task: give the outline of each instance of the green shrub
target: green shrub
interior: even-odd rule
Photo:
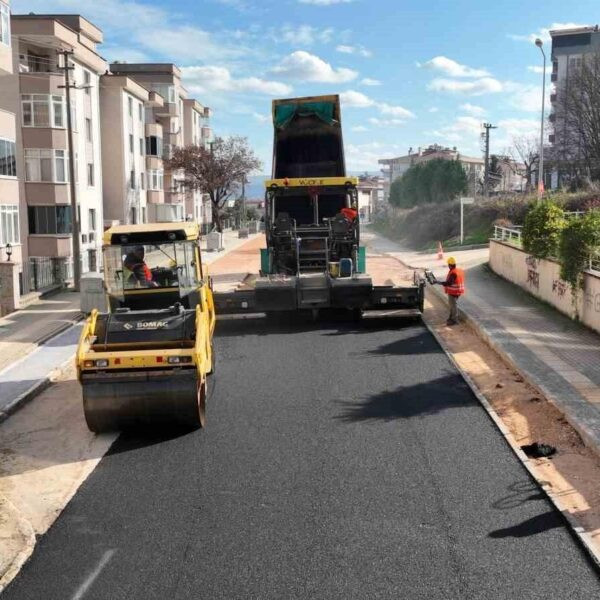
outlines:
[[[574,292],[583,284],[582,274],[587,265],[590,254],[600,247],[600,210],[593,210],[580,218],[571,219],[568,224],[562,231],[560,236],[559,255],[561,266],[561,278],[570,283]]]
[[[560,235],[566,224],[563,209],[555,203],[547,199],[532,206],[526,215],[522,232],[523,240],[523,246],[525,251],[538,258],[546,258],[558,255]]]

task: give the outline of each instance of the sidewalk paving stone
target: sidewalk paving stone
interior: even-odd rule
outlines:
[[[487,267],[488,250],[451,251],[459,265],[465,269],[467,292],[458,304],[464,314],[488,342],[503,355],[553,402],[557,405],[590,446],[600,454],[600,336],[535,298],[523,290],[498,276]],[[438,278],[443,277],[448,268],[433,254],[424,254],[406,250],[396,243],[369,233],[366,237],[367,244],[375,251],[389,253],[410,266],[417,268],[431,268]],[[428,289],[443,296],[441,287],[432,286]]]

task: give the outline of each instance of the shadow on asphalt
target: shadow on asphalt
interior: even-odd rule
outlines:
[[[302,313],[293,313],[289,315],[282,314],[270,317],[260,314],[233,316],[218,319],[215,332],[217,337],[234,337],[246,335],[264,335],[300,333],[315,331],[322,332],[322,336],[340,336],[391,330],[401,331],[414,327],[422,327],[419,321],[413,318],[399,318],[395,317],[367,318],[359,320],[354,320],[345,314],[335,317],[322,317],[313,322],[310,316]]]
[[[540,500],[544,500],[546,497],[537,484],[530,481],[519,481],[508,486],[509,494],[502,498],[492,503],[492,507],[500,510],[504,510],[516,508],[530,501]]]
[[[440,350],[439,346],[433,339],[430,333],[422,328],[414,329],[414,335],[409,337],[406,335],[392,342],[382,345],[377,348],[368,351],[367,354],[374,355],[382,355],[386,356],[401,355],[430,354],[439,354]]]
[[[411,386],[401,387],[393,391],[384,392],[371,396],[364,400],[356,402],[346,401],[338,401],[343,411],[334,418],[347,423],[378,420],[388,421],[396,419],[403,419],[440,413],[446,410],[467,407],[480,406],[459,374],[451,374],[426,383]]]
[[[538,534],[552,529],[564,527],[564,523],[555,511],[552,510],[535,516],[520,523],[513,526],[493,531],[489,534],[489,538],[505,538],[509,537],[520,538]]]
[[[122,432],[112,445],[106,456],[116,455],[170,442],[189,435],[201,434],[201,430],[190,430],[189,428],[173,427],[165,428],[158,425],[153,427],[148,425],[137,428],[132,428]]]

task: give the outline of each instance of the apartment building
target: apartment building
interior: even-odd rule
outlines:
[[[185,146],[192,145],[208,148],[213,135],[209,124],[210,108],[202,106],[196,99],[184,99],[183,104],[183,142]],[[185,215],[187,220],[194,220],[200,223],[202,230],[206,231],[212,222],[212,215],[210,199],[200,190],[186,190],[185,201]]]
[[[384,178],[364,175],[360,176],[357,188],[358,194],[358,208],[361,220],[366,222],[370,222],[374,216],[380,209],[382,205],[384,196]]]
[[[72,263],[72,221],[69,179],[69,160],[67,126],[67,106],[64,85],[65,50],[69,53],[67,57],[70,79],[76,86],[71,89],[71,112],[73,131],[75,185],[78,208],[82,272],[98,269],[102,239],[103,207],[99,104],[99,78],[106,70],[107,64],[97,51],[97,46],[103,40],[102,32],[80,15],[12,15],[13,66],[18,74],[17,119],[17,170],[20,175],[21,239],[27,241],[23,245],[23,259],[28,261],[30,272],[23,282],[23,288],[42,287],[47,274],[45,266],[51,258],[53,270],[61,262],[69,273]]]
[[[11,38],[10,15],[10,8],[7,0],[0,0],[0,262],[8,259],[7,248],[11,255],[10,259],[21,266],[23,258],[21,240],[19,209],[19,185],[17,177],[16,145],[17,135],[16,113],[17,95],[17,78],[14,73]]]
[[[155,123],[145,124],[146,108],[158,104],[163,105],[162,97],[149,91],[127,76],[106,74],[100,77],[100,111],[102,142],[102,156],[104,211],[104,224],[109,227],[113,222],[130,224],[145,223],[148,219],[147,205],[149,201],[153,204],[164,204],[164,192],[159,187],[159,180],[156,174],[163,171],[162,156],[162,127]]]
[[[552,132],[549,136],[549,142],[551,146],[548,158],[554,165],[550,172],[549,178],[545,181],[546,187],[556,188],[566,182],[570,174],[570,163],[577,163],[581,158],[579,149],[578,136],[570,131],[565,120],[561,118],[561,105],[564,101],[569,89],[569,84],[573,71],[580,67],[585,55],[600,52],[600,34],[599,25],[591,27],[582,27],[550,31],[552,42],[552,67],[551,80],[554,86],[550,99],[552,108],[549,119],[552,126]]]
[[[484,177],[485,165],[485,159],[478,157],[471,157],[461,154],[456,147],[450,148],[441,146],[436,143],[425,148],[419,147],[415,153],[411,147],[407,155],[388,159],[381,159],[377,162],[383,166],[382,171],[385,180],[384,187],[384,194],[386,201],[389,196],[389,189],[392,182],[406,172],[411,166],[428,162],[435,159],[458,160],[461,164],[467,176],[469,184],[469,194],[476,194]]]

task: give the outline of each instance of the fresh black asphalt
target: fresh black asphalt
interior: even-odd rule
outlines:
[[[269,323],[261,318],[218,322],[218,369],[209,404],[207,429],[183,435],[122,435],[80,489],[50,531],[40,539],[34,555],[2,596],[2,600],[305,599],[461,599],[586,600],[600,597],[600,579],[562,521],[529,478],[470,391],[427,330],[421,324],[382,320],[357,323]]]

